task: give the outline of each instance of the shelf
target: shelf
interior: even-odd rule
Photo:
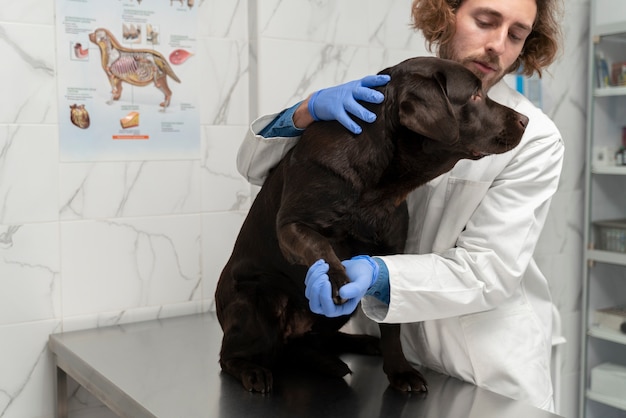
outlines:
[[[610,37],[614,40],[618,41],[622,41],[626,40],[623,33],[626,33],[626,22],[618,22],[614,23],[598,25],[593,25],[592,32],[594,37]]]
[[[579,330],[581,338],[581,376],[577,398],[580,402],[577,418],[600,418],[608,416],[626,416],[626,395],[626,383],[598,385],[606,382],[597,381],[595,386],[590,385],[593,366],[614,362],[623,364],[623,359],[626,352],[626,333],[620,332],[619,327],[600,327],[594,315],[596,310],[609,306],[621,306],[625,303],[626,287],[626,252],[602,250],[598,248],[623,249],[621,239],[626,227],[622,224],[611,224],[612,218],[626,218],[623,210],[626,206],[624,187],[626,183],[626,166],[617,166],[617,153],[623,128],[626,124],[623,111],[626,104],[626,86],[617,82],[609,85],[606,76],[613,82],[613,66],[618,73],[621,68],[617,64],[626,62],[626,0],[590,0],[590,28],[587,83],[587,126],[586,135],[587,169],[585,173],[584,244],[588,245],[583,252],[583,290],[582,319]],[[609,407],[615,409],[607,413]],[[606,61],[600,64],[600,58]]]
[[[592,326],[588,329],[587,334],[592,337],[620,344],[626,345],[626,335],[618,332],[609,330],[596,326]]]
[[[592,173],[594,174],[607,175],[626,175],[626,166],[616,166],[608,165],[606,166],[596,166],[592,167]]]
[[[622,399],[618,399],[593,392],[591,390],[587,390],[587,398],[622,410],[626,410],[626,401]]]
[[[611,251],[595,250],[587,250],[587,259],[593,261],[626,266],[626,253],[615,252]]]
[[[626,86],[618,86],[614,87],[608,87],[598,88],[594,89],[594,97],[601,97],[622,96],[626,96]]]

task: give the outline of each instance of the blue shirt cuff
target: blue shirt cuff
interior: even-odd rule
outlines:
[[[378,264],[379,268],[379,272],[377,277],[373,285],[367,290],[366,294],[374,297],[384,303],[389,305],[390,301],[390,293],[389,272],[387,267],[383,260],[377,257],[372,257],[373,260]]]
[[[277,117],[257,134],[265,138],[282,137],[296,137],[302,135],[303,129],[296,128],[293,122],[293,115],[301,102],[300,102],[278,114]]]

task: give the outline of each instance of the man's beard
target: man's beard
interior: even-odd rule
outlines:
[[[438,52],[439,58],[449,59],[458,62],[471,71],[480,79],[483,85],[483,90],[487,91],[505,76],[507,72],[502,70],[499,62],[498,57],[487,55],[476,55],[464,57],[460,57],[455,53],[452,45],[449,44],[444,47],[441,47]],[[487,79],[487,74],[486,74],[475,68],[475,66],[470,64],[473,62],[479,62],[487,65],[496,70],[496,77]]]

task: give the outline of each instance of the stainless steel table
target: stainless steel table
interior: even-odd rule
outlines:
[[[153,417],[165,418],[240,417],[409,417],[460,418],[464,417],[487,418],[548,418],[557,416],[444,375],[424,370],[430,389],[428,395],[407,395],[389,388],[382,367],[382,358],[353,355],[342,356],[354,373],[343,379],[338,379],[285,372],[275,376],[275,390],[269,395],[249,393],[233,378],[220,372],[218,357],[222,333],[214,313],[195,315],[51,335],[48,345],[57,360],[57,417],[67,418],[67,374],[73,378],[119,416],[136,418]]]

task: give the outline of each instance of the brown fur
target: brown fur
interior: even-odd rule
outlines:
[[[304,279],[308,268],[318,259],[326,260],[335,298],[339,304],[338,289],[349,280],[340,261],[359,254],[380,255],[402,253],[407,233],[408,214],[405,199],[409,191],[450,170],[461,159],[478,159],[485,155],[508,151],[518,144],[528,121],[526,117],[489,99],[482,93],[480,80],[459,64],[434,58],[413,58],[381,72],[391,75],[391,82],[379,89],[386,97],[381,105],[366,105],[378,115],[373,124],[362,123],[363,133],[355,137],[336,122],[316,122],[307,129],[301,139],[271,173],[258,195],[242,227],[231,256],[220,277],[216,292],[217,315],[224,332],[220,362],[223,370],[241,380],[245,389],[262,392],[271,391],[273,383],[272,369],[288,361],[333,375],[343,376],[350,370],[335,354],[347,350],[371,354],[378,351],[377,340],[364,336],[342,334],[337,331],[349,317],[329,318],[311,313],[304,295]],[[384,368],[392,387],[404,391],[426,391],[426,384],[421,374],[408,363],[402,352],[399,324],[381,324],[381,342]]]

